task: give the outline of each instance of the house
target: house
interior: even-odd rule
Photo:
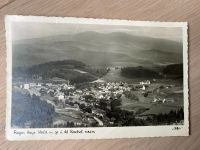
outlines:
[[[27,91],[30,87],[30,85],[28,84],[24,84],[23,88],[24,86],[24,89],[27,89]]]
[[[54,94],[55,91],[52,89],[50,89],[46,92],[49,94]]]
[[[175,102],[173,98],[165,98],[167,99],[164,98],[162,102],[165,103],[174,103]]]
[[[75,126],[79,126],[83,124],[80,122],[74,122]]]
[[[102,94],[98,96],[98,99],[103,99],[104,97]]]
[[[59,95],[58,98],[60,100],[64,100],[65,96],[63,95]]]
[[[41,94],[36,88],[33,88],[29,89],[29,90],[31,97],[32,95],[41,96]]]
[[[81,91],[83,90],[78,90],[77,88],[76,92],[80,94],[84,93]]]
[[[42,83],[37,83],[37,86],[40,87],[42,86]]]
[[[65,97],[64,93],[59,92],[54,96],[58,98],[58,100],[64,100],[65,98]]]
[[[163,102],[161,98],[157,97],[159,98],[154,97],[154,100],[152,101],[153,103],[158,102]]]
[[[74,89],[76,88],[72,85],[68,85],[67,89],[69,90],[70,89]]]
[[[46,83],[46,86],[50,86],[48,87],[52,86],[52,83]]]
[[[140,89],[143,90],[147,89],[146,88],[144,84]]]
[[[152,83],[148,80],[144,81],[142,81],[138,84],[143,85],[148,85]]]
[[[105,113],[105,111],[100,109],[94,109],[93,111],[92,109],[92,114],[94,114],[99,117],[104,117]]]
[[[35,87],[36,85],[36,83],[30,83],[30,87]]]

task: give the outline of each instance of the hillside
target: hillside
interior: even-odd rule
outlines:
[[[72,83],[77,83],[88,82],[96,80],[99,77],[106,74],[107,72],[107,70],[103,68],[92,68],[83,63],[79,61],[73,60],[65,60],[61,61],[54,61],[37,65],[32,66],[32,67],[25,68],[20,67],[14,68],[13,75],[14,79],[18,80],[18,79],[22,78],[22,80],[32,80],[37,79],[41,76],[43,80],[49,80],[55,77],[61,78],[67,80],[68,80]]]
[[[162,78],[162,74],[161,76],[158,72],[142,67],[140,66],[138,67],[126,67],[121,69],[121,75],[128,78],[148,78],[146,79],[155,78]]]
[[[167,78],[171,78],[178,79],[183,78],[183,64],[174,64],[166,66],[163,70],[163,74],[165,74]]]
[[[121,75],[128,78],[135,78],[133,77],[142,78],[166,78],[175,79],[179,79],[183,78],[183,64],[172,64],[170,65],[165,65],[158,67],[161,69],[151,69],[140,66],[138,67],[125,67],[121,69]]]
[[[13,89],[12,96],[12,104],[11,125],[12,127],[16,127],[27,128],[27,127],[34,128],[44,128],[51,127],[53,122],[52,121],[55,110],[53,106],[45,101],[41,101],[40,98],[34,95],[31,97],[30,95],[26,94],[21,94],[24,93],[20,90],[22,89]]]
[[[103,66],[110,66],[115,65],[120,66],[124,66],[153,65],[157,63],[167,64],[174,63],[178,63],[182,62],[182,43],[177,42],[164,39],[159,39],[155,38],[132,35],[125,33],[121,32],[117,32],[109,33],[105,34],[96,32],[84,32],[71,35],[59,35],[40,38],[31,39],[16,41],[13,44],[13,64],[18,67],[23,66],[29,67],[33,65],[44,63],[51,61],[55,61],[67,59],[75,59],[90,65]]]

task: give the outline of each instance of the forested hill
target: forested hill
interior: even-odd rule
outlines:
[[[104,68],[93,68],[79,61],[75,60],[64,60],[62,61],[54,61],[42,64],[31,66],[33,67],[25,68],[21,68],[23,67],[14,68],[13,75],[14,79],[18,80],[20,78],[28,80],[35,79],[38,77],[42,77],[43,80],[48,80],[55,77],[61,78],[66,80],[70,80],[72,83],[76,83],[87,82],[93,81],[107,73],[107,70]]]
[[[34,95],[31,97],[30,95],[26,94],[22,94],[19,90],[15,89],[13,89],[12,96],[12,106],[11,125],[12,127],[16,127],[27,128],[27,127],[34,128],[43,128],[52,127],[54,112],[55,114],[55,108],[50,104],[49,104],[45,101],[41,101],[40,98]]]
[[[162,75],[161,75],[157,72],[153,70],[148,69],[141,66],[137,67],[126,67],[121,69],[121,75],[125,77],[132,78],[136,77],[139,78],[148,78],[146,79],[151,78],[162,78]]]
[[[183,64],[173,64],[166,66],[163,70],[163,74],[170,78],[175,78],[176,79],[183,78]]]
[[[136,77],[147,78],[164,78],[179,79],[183,78],[183,64],[170,64],[172,65],[168,65],[160,67],[160,71],[152,69],[141,67],[143,66],[135,67],[125,67],[121,69],[121,75],[125,77],[132,78]]]

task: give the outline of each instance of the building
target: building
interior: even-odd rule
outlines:
[[[146,88],[144,84],[140,89],[143,90],[147,89]]]
[[[42,86],[42,83],[37,83],[37,86],[40,87]]]
[[[162,102],[165,103],[174,103],[175,102],[173,98],[165,98],[167,99],[164,98]]]
[[[148,80],[144,81],[142,81],[138,84],[144,85],[148,85],[152,83]]]
[[[157,97],[158,98],[154,97],[154,100],[152,102],[154,103],[159,102],[163,102],[161,98]]]
[[[24,89],[28,89],[27,90],[30,88],[30,85],[28,84],[24,84]]]
[[[35,87],[36,85],[36,83],[30,83],[30,87]]]
[[[65,100],[65,96],[64,93],[59,92],[54,96],[58,98],[58,100],[63,100],[61,101]]]
[[[41,96],[41,94],[36,88],[32,88],[28,90],[30,91],[29,92],[32,97],[32,95]]]
[[[46,83],[46,86],[50,86],[49,87],[53,85],[52,83]]]

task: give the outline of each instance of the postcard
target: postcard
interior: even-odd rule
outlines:
[[[187,22],[163,22],[105,19],[80,18],[68,17],[21,16],[9,15],[5,17],[7,53],[7,95],[6,136],[8,140],[54,140],[77,139],[102,139],[125,138],[148,137],[181,136],[189,136],[189,119],[188,70],[188,61]]]

